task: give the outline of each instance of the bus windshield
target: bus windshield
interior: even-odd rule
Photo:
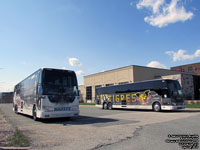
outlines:
[[[43,72],[42,82],[43,88],[43,94],[46,95],[58,95],[73,96],[77,96],[78,94],[78,89],[76,76],[74,72],[72,72],[64,70],[45,69]]]
[[[169,81],[171,80],[167,81],[167,83],[169,94],[171,98],[183,97],[183,95],[181,87],[178,81]]]

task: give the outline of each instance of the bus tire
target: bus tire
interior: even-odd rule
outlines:
[[[153,104],[153,110],[157,112],[160,112],[161,111],[161,107],[160,103],[156,102]]]
[[[103,103],[103,109],[107,109],[108,107],[107,103],[105,103],[107,102]]]
[[[112,110],[112,105],[113,104],[109,103],[108,102],[107,109]]]
[[[14,111],[17,115],[18,113],[18,106],[16,104],[14,107]]]
[[[35,104],[33,107],[33,118],[36,122],[38,120],[37,116],[37,112]]]

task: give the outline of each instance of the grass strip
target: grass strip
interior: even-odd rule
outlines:
[[[13,136],[12,136],[7,139],[7,143],[9,143],[5,146],[8,147],[28,147],[30,146],[30,142],[28,137],[23,134],[17,127],[16,130]]]
[[[186,104],[186,108],[200,108],[200,104]]]

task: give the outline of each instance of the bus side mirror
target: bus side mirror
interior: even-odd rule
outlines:
[[[81,94],[81,91],[79,89],[78,91],[78,96],[82,95]]]
[[[41,85],[38,85],[37,91],[39,95],[42,95],[43,91],[43,89]]]

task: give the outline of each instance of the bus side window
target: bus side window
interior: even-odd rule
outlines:
[[[140,95],[140,93],[136,93],[136,96],[139,97]]]
[[[158,89],[160,90],[155,90],[156,93],[163,98],[166,98],[166,94],[167,96],[168,94],[167,90],[163,89]]]
[[[168,96],[168,91],[164,89],[163,91],[162,89],[162,96],[163,98],[167,98]]]
[[[149,90],[144,92],[146,96],[148,96],[150,91]]]

